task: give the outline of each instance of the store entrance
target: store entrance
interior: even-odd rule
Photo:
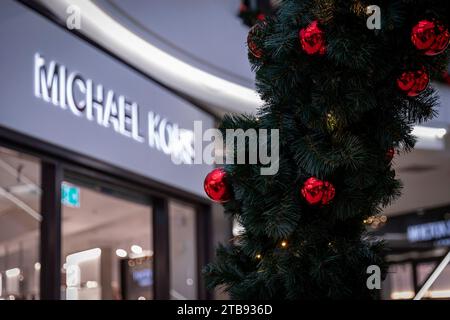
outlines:
[[[167,199],[167,250],[161,254],[168,254],[168,263],[165,267],[168,279],[155,278],[155,261],[159,258],[154,253],[154,242],[160,243],[166,241],[156,235],[152,200],[151,196],[136,192],[90,178],[80,178],[80,174],[67,172],[61,187],[62,206],[61,213],[62,218],[61,239],[61,263],[62,269],[61,284],[62,299],[77,300],[102,300],[106,299],[121,300],[146,300],[154,298],[154,283],[162,280],[169,283],[169,299],[198,299],[199,267],[197,261],[197,214],[193,205],[176,199]]]
[[[41,193],[41,166],[40,159],[0,146],[0,300],[22,300],[27,299],[32,300],[40,298],[40,284],[39,280],[41,266],[39,254],[40,227],[42,219],[40,207]]]
[[[152,207],[149,199],[128,193],[123,193],[98,184],[74,179],[63,182],[62,187],[62,275],[61,279],[62,291],[62,298],[70,300],[134,300],[138,299],[142,300],[153,299],[153,274]]]
[[[185,196],[162,191],[145,182],[121,178],[110,173],[49,157],[36,152],[29,153],[21,148],[0,146],[0,300],[37,299],[92,300],[196,299],[208,297],[201,275],[201,269],[208,261],[210,237],[209,216],[209,206],[196,202]]]

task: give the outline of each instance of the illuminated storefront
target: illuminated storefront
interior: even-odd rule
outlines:
[[[388,223],[378,229],[376,234],[383,237],[387,242],[389,249],[386,259],[390,266],[386,281],[383,282],[382,299],[413,299],[424,285],[426,281],[430,279],[431,286],[424,291],[422,299],[450,299],[450,266],[446,260],[450,238],[450,206],[432,208],[390,217]],[[436,276],[432,277],[434,271]]]
[[[215,127],[215,118],[156,83],[141,73],[66,30],[50,19],[14,0],[1,3],[0,37],[5,45],[0,52],[1,77],[0,84],[1,101],[0,112],[0,299],[187,299],[208,298],[201,276],[201,266],[208,261],[211,251],[211,204],[203,197],[202,179],[211,169],[210,165],[193,163],[194,142],[193,121],[201,121],[204,128]]]

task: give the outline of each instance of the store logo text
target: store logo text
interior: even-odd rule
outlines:
[[[86,79],[79,73],[69,71],[65,66],[52,61],[46,63],[44,57],[37,53],[34,59],[34,93],[36,97],[61,108],[65,110],[70,110],[76,117],[83,117],[90,121],[95,121],[100,127],[111,128],[116,132],[139,143],[147,142],[148,146],[162,152],[171,157],[177,164],[192,164],[194,160],[194,131],[180,128],[179,125],[153,112],[148,112],[146,122],[148,130],[142,130],[143,119],[139,105],[122,95],[118,95],[112,90],[107,90],[100,84],[96,84],[90,79]]]

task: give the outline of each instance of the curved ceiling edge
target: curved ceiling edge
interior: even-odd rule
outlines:
[[[249,88],[254,89],[254,73],[249,77],[238,72],[232,67],[222,65],[216,61],[211,61],[201,56],[190,48],[185,48],[182,44],[178,44],[176,40],[168,38],[159,30],[153,30],[152,26],[145,24],[138,18],[133,16],[131,12],[127,11],[127,7],[124,5],[124,1],[116,0],[92,0],[95,5],[131,31],[140,36],[146,41],[178,59],[183,61],[208,73],[243,86]],[[238,19],[233,13],[233,18]],[[246,55],[244,61],[248,61]],[[193,37],[186,37],[191,39]],[[241,41],[238,42],[242,45]]]
[[[254,113],[258,107],[262,105],[262,101],[254,90],[215,76],[190,65],[168,54],[144,40],[120,24],[90,1],[62,0],[58,1],[50,0],[37,0],[44,6],[64,22],[67,15],[66,11],[69,5],[75,5],[80,8],[82,14],[81,27],[78,31],[93,41],[119,57],[134,67],[170,88],[194,99],[212,111],[218,113],[227,112]]]

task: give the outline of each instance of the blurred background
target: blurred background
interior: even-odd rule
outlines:
[[[226,299],[227,295],[220,290],[207,292],[201,277],[201,267],[212,259],[216,243],[228,241],[240,232],[240,226],[224,216],[221,207],[207,201],[202,189],[203,178],[213,165],[190,163],[193,121],[201,120],[204,129],[216,127],[221,116],[226,112],[254,113],[261,103],[254,91],[254,76],[247,58],[246,39],[250,26],[274,13],[281,0],[33,0],[25,1],[5,0],[0,2],[0,37],[4,45],[0,51],[0,259],[0,299]],[[397,175],[404,182],[403,196],[379,215],[364,221],[371,234],[386,241],[389,251],[386,258],[391,268],[379,294],[381,299],[412,299],[427,281],[431,284],[423,294],[424,299],[450,299],[450,267],[447,260],[450,243],[450,141],[448,132],[450,121],[450,81],[446,73],[440,81],[432,84],[440,94],[438,116],[431,122],[415,126],[414,133],[418,139],[416,150],[408,154],[396,154],[393,161]],[[175,154],[188,157],[181,165],[174,165],[170,158]],[[178,129],[184,133],[183,140],[175,141],[172,135]]]

